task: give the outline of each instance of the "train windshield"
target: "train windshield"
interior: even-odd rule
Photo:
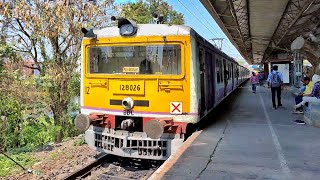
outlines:
[[[143,46],[102,46],[90,47],[88,51],[88,65],[89,65],[88,69],[90,74],[125,74],[136,75],[140,74],[157,75],[177,75],[181,74],[181,45],[145,45]]]

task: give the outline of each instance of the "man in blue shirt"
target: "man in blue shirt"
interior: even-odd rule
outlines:
[[[271,86],[272,99],[273,109],[277,109],[277,107],[281,107],[282,106],[281,99],[281,91],[283,83],[283,76],[281,72],[278,72],[278,66],[276,65],[274,65],[271,72],[269,73],[267,81],[268,81],[268,85],[269,89]],[[275,94],[277,94],[278,106],[276,105],[275,98]]]

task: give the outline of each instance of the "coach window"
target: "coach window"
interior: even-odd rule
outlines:
[[[89,48],[88,52],[89,56],[88,55],[89,73],[92,74],[124,74],[137,75],[141,74],[158,75],[177,75],[181,74],[181,45],[150,45],[148,46],[109,46],[93,47]]]
[[[230,77],[230,67],[228,62],[227,64],[227,78],[229,81]]]

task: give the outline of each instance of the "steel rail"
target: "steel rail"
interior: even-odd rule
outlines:
[[[108,154],[106,154],[102,156],[97,159],[93,162],[85,166],[69,175],[62,180],[73,180],[79,178],[81,178],[85,176],[88,176],[91,171],[92,170],[96,167],[97,167],[104,162],[110,157],[112,156]]]

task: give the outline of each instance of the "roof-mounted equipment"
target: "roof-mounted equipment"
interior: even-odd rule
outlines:
[[[118,23],[118,26],[120,35],[123,36],[134,36],[137,32],[137,25],[135,21],[123,18],[118,18],[114,16],[112,16],[111,19],[112,21],[116,21],[117,19]]]
[[[164,22],[164,18],[162,14],[159,14],[156,12],[155,11],[152,15],[153,18],[152,21],[153,24],[163,24]]]
[[[96,33],[95,35],[92,29],[88,30],[86,28],[82,28],[81,30],[84,35],[84,37],[94,38],[98,38],[97,37]]]

